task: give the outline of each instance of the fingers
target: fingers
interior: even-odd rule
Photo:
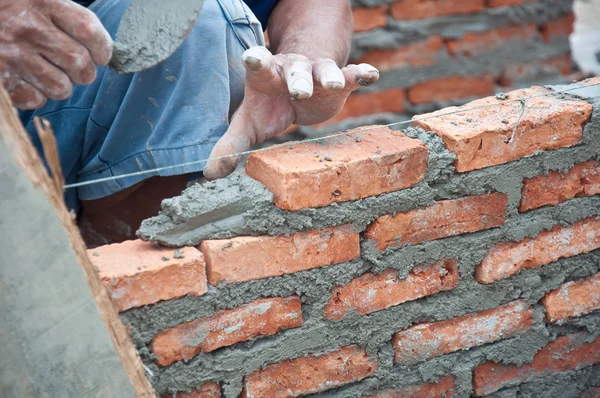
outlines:
[[[66,73],[73,83],[83,85],[92,83],[96,76],[96,68],[88,51],[85,47],[74,40],[58,29],[53,29],[52,36],[54,39],[50,42],[46,40],[40,43],[41,45],[40,52],[46,59]]]
[[[375,83],[379,78],[379,71],[371,65],[367,64],[362,64],[356,65],[352,64],[343,68],[342,71],[344,75],[346,83],[346,88],[351,91],[353,91],[363,86],[369,86]]]
[[[33,110],[42,107],[46,101],[46,97],[38,90],[29,84],[20,79],[18,80],[11,79],[4,84],[9,94],[14,106],[22,110]]]
[[[329,59],[324,59],[316,62],[313,66],[313,74],[314,80],[320,83],[324,89],[334,91],[341,91],[345,86],[345,79],[344,75],[333,60]]]
[[[288,90],[293,99],[304,100],[310,98],[313,93],[313,81],[312,66],[308,58],[300,55],[290,54],[285,58],[283,65],[283,73],[287,84]]]
[[[112,54],[112,40],[110,36],[94,13],[79,5],[74,2],[61,0],[51,0],[49,5],[51,12],[51,17],[56,26],[87,49],[94,63],[102,66],[107,65],[111,58]]]
[[[266,47],[257,46],[246,50],[242,56],[242,60],[247,72],[247,78],[254,79],[261,81],[267,81],[275,77],[277,73],[275,59],[271,53]]]
[[[215,145],[209,157],[213,160],[208,161],[204,170],[204,177],[209,180],[213,180],[225,177],[233,172],[241,160],[241,156],[231,156],[234,154],[246,151],[251,147],[252,143],[246,135],[237,133],[231,126],[228,130]]]
[[[57,100],[62,100],[67,98],[71,93],[73,86],[68,76],[41,56],[36,54],[32,54],[23,58],[23,65],[20,72],[21,78],[42,93],[46,97]]]

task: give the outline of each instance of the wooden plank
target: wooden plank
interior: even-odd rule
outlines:
[[[59,174],[55,171],[56,165],[49,162],[55,176],[51,179],[21,123],[5,91],[0,84],[0,397],[157,397],[143,370],[142,363],[85,250],[85,245],[73,220],[64,204]],[[52,149],[52,143],[46,140],[43,147]],[[49,126],[40,125],[45,132],[49,133]]]

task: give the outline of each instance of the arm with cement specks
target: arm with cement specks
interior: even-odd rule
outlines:
[[[253,144],[262,142],[280,133],[292,124],[311,125],[323,122],[338,114],[349,95],[361,86],[373,84],[379,77],[378,70],[367,64],[342,66],[347,61],[352,35],[352,14],[348,0],[331,0],[324,2],[320,0],[280,0],[269,19],[269,35],[276,54],[274,55],[264,47],[252,47],[243,54],[243,62],[246,69],[245,98],[233,117],[228,130],[215,146],[210,157],[223,157],[248,150]],[[220,178],[232,173],[240,159],[231,157],[208,162],[203,174],[209,179]]]

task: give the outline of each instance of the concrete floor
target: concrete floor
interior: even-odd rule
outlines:
[[[575,0],[575,7],[576,21],[574,31],[570,39],[573,53],[573,58],[583,72],[598,75],[600,75],[600,0]]]

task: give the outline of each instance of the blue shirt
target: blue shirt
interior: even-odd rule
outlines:
[[[268,19],[278,0],[244,0],[248,6],[254,13],[263,26],[263,30],[267,28]],[[86,7],[90,5],[95,0],[76,0],[76,2]]]

